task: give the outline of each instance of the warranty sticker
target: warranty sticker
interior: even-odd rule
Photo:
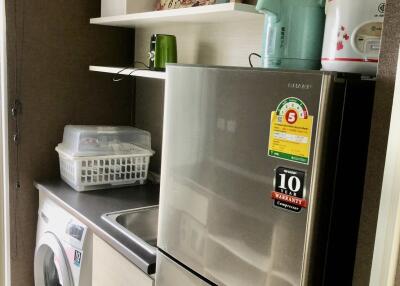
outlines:
[[[282,101],[278,106],[276,110],[271,113],[271,121],[269,139],[268,155],[273,157],[308,165],[309,164],[312,136],[313,120],[313,116],[310,116],[306,105],[299,98],[290,97]]]
[[[274,202],[274,206],[280,208],[293,212],[298,213],[304,208],[308,208],[308,203],[305,197],[305,172],[300,171],[282,167],[276,168],[275,181],[275,189],[272,193],[272,198]]]

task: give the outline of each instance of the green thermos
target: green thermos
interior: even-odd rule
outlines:
[[[262,54],[263,66],[267,68],[302,69],[320,69],[321,56],[325,21],[325,0],[258,0],[256,9],[265,14],[265,23],[263,39],[263,50]]]
[[[165,71],[166,65],[168,63],[177,63],[177,48],[176,37],[172,35],[155,34],[151,36],[151,39],[149,57],[149,66],[150,70]]]

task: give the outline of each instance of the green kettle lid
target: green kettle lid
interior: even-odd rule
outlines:
[[[326,0],[257,0],[256,10],[263,13],[272,13],[278,15],[280,15],[282,9],[284,10],[286,6],[295,5],[313,5],[318,6],[324,9]]]
[[[263,13],[271,12],[275,14],[279,14],[281,5],[281,0],[259,0],[257,1],[256,10]]]

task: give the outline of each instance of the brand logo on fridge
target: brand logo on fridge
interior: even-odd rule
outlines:
[[[292,89],[297,89],[308,90],[312,89],[312,85],[311,84],[301,83],[288,83],[288,87]]]

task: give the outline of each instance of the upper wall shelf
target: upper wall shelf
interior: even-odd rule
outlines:
[[[104,17],[98,18],[92,18],[89,23],[93,24],[131,28],[158,24],[186,22],[187,23],[212,23],[235,22],[261,19],[264,15],[259,13],[255,10],[255,6],[241,3],[227,3],[225,4],[219,4],[196,7],[177,9],[158,11],[140,13],[117,16]]]

